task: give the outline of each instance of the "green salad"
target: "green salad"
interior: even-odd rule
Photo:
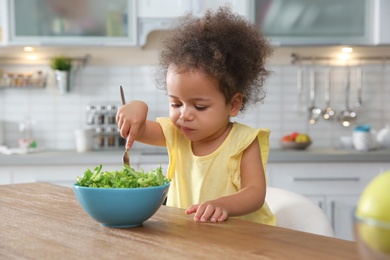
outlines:
[[[122,169],[118,171],[102,171],[102,165],[101,165],[94,168],[94,170],[87,169],[82,177],[77,177],[76,185],[87,187],[106,188],[134,188],[145,187],[160,186],[165,184],[170,181],[170,180],[163,175],[161,166],[156,169],[146,172],[142,171],[137,171],[127,165],[123,165]]]

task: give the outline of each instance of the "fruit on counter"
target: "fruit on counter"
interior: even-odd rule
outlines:
[[[304,134],[298,134],[295,139],[295,142],[300,143],[307,143],[311,141],[310,137],[308,136],[310,135]]]
[[[282,139],[283,142],[294,142],[295,141],[293,137],[289,135],[285,135]]]
[[[310,143],[311,141],[311,139],[309,135],[305,133],[293,132],[290,134],[286,135],[282,137],[282,142],[288,142],[305,143]]]
[[[382,225],[374,225],[367,222],[359,225],[358,234],[363,241],[373,250],[390,255],[390,170],[388,170],[374,178],[363,191],[358,203],[356,211],[356,217],[364,219],[368,219],[372,221],[379,221]]]

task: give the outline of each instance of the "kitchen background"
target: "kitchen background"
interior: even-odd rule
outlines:
[[[0,68],[2,74],[35,73],[40,70],[48,79],[45,88],[9,87],[0,88],[0,142],[9,147],[17,147],[21,137],[20,126],[28,119],[32,121],[33,134],[39,148],[53,150],[75,150],[75,129],[93,127],[86,124],[87,106],[110,105],[120,106],[119,85],[123,85],[127,100],[140,99],[146,101],[150,108],[149,119],[168,115],[168,103],[163,91],[156,89],[151,72],[157,61],[159,41],[171,19],[191,11],[195,15],[200,15],[210,8],[215,8],[228,2],[234,11],[254,21],[269,37],[275,48],[275,55],[269,60],[269,69],[273,72],[265,84],[267,96],[263,103],[249,109],[234,120],[256,127],[265,127],[271,130],[271,148],[279,148],[282,137],[295,131],[309,134],[313,141],[312,147],[327,147],[340,148],[340,136],[351,136],[354,126],[367,123],[375,130],[382,129],[390,120],[388,100],[390,96],[389,81],[388,48],[390,37],[386,29],[387,16],[383,13],[389,3],[382,0],[358,0],[353,6],[347,1],[327,3],[323,1],[249,1],[207,1],[201,0],[160,2],[156,1],[117,0],[109,3],[99,0],[95,0],[96,7],[85,1],[79,1],[74,3],[36,0],[30,1],[0,0],[0,46]],[[87,63],[76,71],[71,90],[62,95],[56,86],[53,70],[48,66],[48,60],[55,55],[65,55],[78,58],[90,55]],[[331,64],[331,105],[337,113],[333,120],[320,119],[315,125],[308,122],[310,70],[314,66],[316,70],[316,88],[315,105],[325,110],[325,70]],[[337,119],[338,114],[345,108],[345,88],[346,62],[350,65],[351,71],[350,107],[358,113],[357,121],[349,127],[343,127]],[[334,54],[349,43],[353,46],[352,61],[339,62]],[[360,64],[362,69],[362,106],[355,107],[358,86],[357,69]],[[40,58],[29,62],[21,48],[29,44],[37,49],[33,54]],[[302,63],[293,63],[290,56],[294,52],[309,59]],[[298,69],[301,65],[303,70],[302,91],[298,88]],[[329,56],[331,60],[316,59]],[[366,61],[362,57],[376,57]]]
[[[86,124],[87,105],[110,104],[120,106],[119,86],[123,85],[127,100],[141,99],[147,102],[150,108],[149,119],[168,115],[168,103],[164,92],[156,88],[152,75],[155,63],[151,60],[151,64],[111,65],[87,65],[76,73],[71,91],[65,94],[60,94],[56,86],[53,72],[48,65],[12,65],[2,64],[1,68],[5,71],[16,73],[42,71],[47,77],[46,87],[41,89],[16,87],[0,89],[0,117],[4,130],[3,137],[5,146],[16,147],[21,136],[19,126],[29,117],[32,121],[33,133],[39,148],[64,150],[69,149],[75,149],[75,140],[74,129],[90,127]],[[299,96],[299,89],[297,85],[298,65],[290,64],[274,64],[270,62],[269,69],[273,72],[265,84],[267,95],[263,103],[251,108],[233,120],[247,124],[253,127],[266,127],[272,131],[270,140],[272,148],[279,148],[281,137],[294,131],[309,133],[313,141],[312,147],[329,147],[340,148],[339,140],[341,136],[350,136],[355,126],[343,127],[336,117],[345,106],[345,74],[346,70],[344,66],[333,66],[331,72],[331,105],[336,111],[337,115],[333,120],[325,120],[320,118],[316,124],[309,124],[307,109],[309,105],[309,76],[310,64],[303,64],[303,90],[301,100]],[[388,101],[390,97],[390,66],[379,64],[362,65],[363,104],[359,107],[354,107],[357,100],[357,89],[356,66],[351,66],[350,108],[356,110],[358,117],[356,124],[370,124],[374,130],[378,130],[384,127],[386,123],[390,123],[390,105]],[[326,65],[318,64],[316,68],[316,105],[322,109],[326,108],[324,99],[325,91],[324,86]]]
[[[0,184],[35,182],[47,182],[72,187],[76,175],[101,162],[108,169],[117,170],[124,148],[106,148],[104,152],[76,153],[75,129],[100,127],[100,124],[87,125],[88,106],[120,106],[119,85],[124,87],[127,101],[138,99],[146,101],[150,108],[149,119],[168,115],[168,103],[164,92],[156,88],[152,74],[157,62],[159,43],[172,19],[189,12],[201,16],[205,10],[229,3],[234,11],[255,22],[266,34],[276,49],[268,64],[272,73],[264,86],[268,94],[263,103],[248,109],[244,114],[232,119],[257,128],[265,127],[271,129],[271,153],[267,169],[268,185],[306,195],[325,212],[334,229],[336,238],[354,240],[351,215],[363,189],[373,177],[389,168],[389,149],[365,152],[341,150],[340,137],[351,137],[356,125],[368,124],[377,131],[390,124],[390,87],[390,31],[389,0],[341,0],[337,1],[311,0],[178,0],[166,1],[119,0],[103,1],[0,0],[0,75],[0,129],[0,152],[18,149],[18,140],[25,136],[19,129],[30,118],[37,145],[36,153],[18,156],[0,155]],[[311,68],[316,70],[316,88],[315,105],[325,110],[325,71],[331,66],[331,106],[337,111],[334,120],[319,119],[317,123],[310,124],[308,118],[310,79]],[[62,94],[57,87],[53,69],[49,66],[50,60],[59,55],[70,57],[77,68],[71,90]],[[136,168],[151,169],[162,163],[166,168],[168,163],[166,154],[156,153],[153,148],[137,144],[137,148],[150,150],[132,152],[131,164]],[[309,134],[314,142],[307,151],[286,151],[279,149],[281,138],[295,131]],[[357,121],[349,127],[343,127],[336,117],[345,107],[345,80],[347,64],[351,69],[349,106],[357,112]],[[19,86],[24,79],[21,75],[32,74],[28,81],[33,80],[39,71],[48,78],[44,88]],[[357,72],[362,69],[362,105],[356,108],[358,82]],[[303,71],[301,96],[298,86],[300,67]],[[15,77],[17,87],[7,83],[11,74]],[[353,47],[353,52],[341,53],[343,47]],[[33,46],[34,52],[24,52],[24,46]],[[116,128],[115,123],[104,127]],[[297,55],[298,59],[292,59],[292,53]]]

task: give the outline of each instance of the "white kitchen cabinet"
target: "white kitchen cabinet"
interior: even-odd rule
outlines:
[[[12,173],[8,170],[10,169],[4,168],[0,168],[0,185],[3,185],[12,183]]]
[[[193,0],[192,3],[192,13],[199,16],[204,15],[205,11],[209,9],[215,10],[219,8],[220,6],[229,5],[231,8],[233,12],[238,13],[238,14],[243,16],[249,18],[249,10],[250,4],[248,0],[215,0],[211,1],[207,0]]]
[[[9,167],[8,170],[12,175],[12,183],[19,183],[42,182],[46,182],[67,187],[71,187],[76,181],[77,176],[82,176],[84,172],[88,167],[88,166],[79,165],[75,166],[59,165],[57,166],[25,166]]]
[[[81,177],[88,168],[92,170],[99,165],[58,165],[54,166],[44,165],[38,165],[12,166],[0,167],[0,184],[24,183],[37,182],[46,182],[67,187],[71,187],[77,181],[77,176]],[[146,171],[158,168],[161,163],[153,163],[149,162],[147,163],[132,163],[132,167],[137,170],[142,168]],[[118,170],[118,164],[106,164],[103,165],[103,171],[113,171]],[[168,164],[161,164],[164,173],[165,175],[168,165]]]
[[[86,1],[88,0],[72,1],[16,0],[2,0],[3,11],[0,15],[4,15],[3,33],[4,39],[7,45],[90,45],[98,46],[105,45],[120,45],[135,46],[137,42],[136,5],[136,0],[114,0],[108,1],[102,0]]]
[[[356,206],[358,202],[360,195],[342,196],[336,196],[328,195],[327,198],[327,216],[331,221],[333,228],[335,232],[335,237],[348,240],[354,240],[353,225],[353,213]]]
[[[165,1],[157,0],[137,0],[137,18],[172,18],[180,16],[190,12],[191,10],[191,1],[185,0],[163,0]]]
[[[352,223],[352,217],[353,209],[356,205],[361,193],[366,186],[372,179],[385,170],[390,168],[390,164],[386,163],[363,163],[359,162],[343,163],[279,163],[273,162],[268,164],[267,173],[269,186],[285,189],[301,194],[307,197],[322,208],[335,230],[335,237],[354,241]]]
[[[234,12],[235,12],[248,18],[249,12],[249,0],[215,0],[211,1],[207,0],[167,0],[163,1],[155,0],[139,0],[137,3],[137,13],[138,18],[175,18],[186,14],[191,13],[195,15],[203,15],[206,10],[210,9],[215,10],[219,7],[228,4]]]
[[[390,7],[390,1],[386,0],[343,0],[333,1],[313,0],[309,1],[301,0],[253,0],[253,5],[251,17],[254,21],[270,39],[273,44],[285,46],[294,45],[338,45],[343,44],[368,45],[389,44],[390,40],[390,30],[388,26],[390,19],[388,15],[388,11]]]
[[[76,182],[78,176],[83,176],[84,172],[87,168],[92,169],[99,165],[67,165],[49,166],[41,165],[37,166],[29,165],[24,166],[0,167],[0,180],[1,182],[4,178],[3,172],[9,173],[9,182],[4,184],[19,183],[42,182],[46,182],[54,184],[63,186],[70,187]],[[118,169],[118,164],[103,164],[103,170],[113,171]]]
[[[186,14],[189,13],[199,16],[203,15],[207,9],[215,10],[220,6],[227,4],[231,5],[232,11],[249,18],[250,12],[250,0],[217,0],[213,1],[199,0],[168,0],[164,1],[152,0],[147,1],[139,0],[137,8],[138,16],[138,44],[141,46],[145,45],[149,34],[153,31],[160,30],[166,30],[171,24],[173,19]]]

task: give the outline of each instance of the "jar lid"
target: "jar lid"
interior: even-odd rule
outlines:
[[[361,126],[356,126],[354,130],[356,132],[370,132],[371,128],[369,125],[359,125]]]
[[[116,110],[116,106],[114,105],[107,105],[107,110]]]
[[[93,105],[87,105],[86,109],[89,111],[90,110],[95,110],[95,106]]]

